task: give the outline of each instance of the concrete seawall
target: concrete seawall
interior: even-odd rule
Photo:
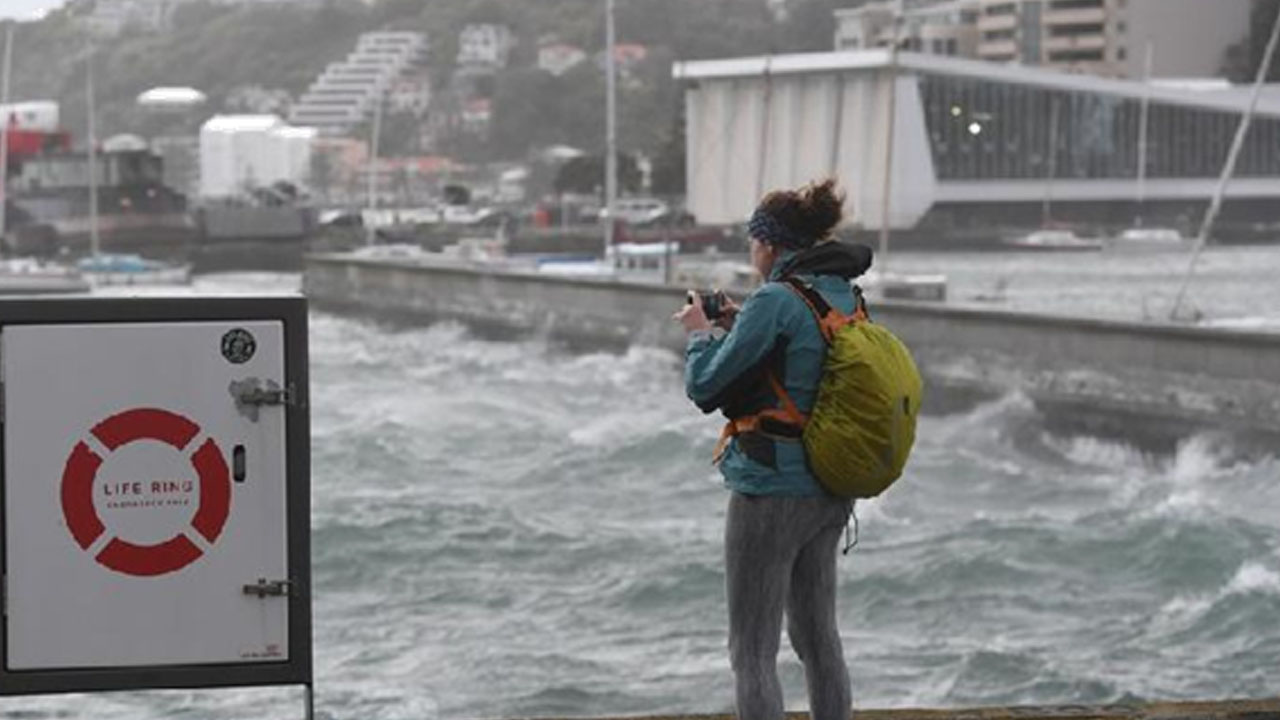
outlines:
[[[1184,326],[1074,318],[973,307],[881,301],[872,305],[873,318],[893,330],[911,347],[931,389],[927,395],[935,410],[945,410],[960,398],[1023,392],[1067,429],[1107,434],[1121,432],[1162,447],[1191,432],[1207,430],[1280,436],[1280,335]],[[685,344],[682,331],[669,317],[685,299],[683,289],[601,279],[563,277],[461,263],[326,255],[306,258],[303,289],[314,304],[333,309],[424,320],[448,318],[503,332],[537,334],[571,342],[617,346],[644,344],[679,349]]]
[[[1280,699],[1250,700],[1086,706],[1081,705],[1059,706],[1027,706],[949,710],[932,709],[855,710],[852,715],[853,720],[1280,720]],[[619,718],[612,720],[734,720],[730,715],[656,716]],[[786,720],[808,720],[808,713],[789,712]]]

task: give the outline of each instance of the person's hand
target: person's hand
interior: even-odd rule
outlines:
[[[727,331],[731,330],[738,314],[741,312],[741,306],[726,296],[723,296],[721,308],[721,316],[715,321],[715,325]]]
[[[688,292],[688,302],[672,316],[673,320],[681,323],[687,333],[702,330],[710,330],[712,326],[705,314],[699,294],[693,291]]]

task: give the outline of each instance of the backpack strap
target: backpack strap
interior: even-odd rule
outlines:
[[[766,380],[782,407],[766,409],[754,414],[729,420],[724,427],[713,453],[713,464],[719,464],[732,438],[745,433],[760,432],[769,435],[798,438],[808,421],[808,417],[798,409],[775,373],[770,371]]]
[[[788,287],[802,299],[812,312],[824,339],[828,345],[832,344],[836,332],[848,324],[868,320],[865,308],[865,303],[861,298],[861,293],[855,294],[855,310],[853,314],[846,316],[829,304],[812,285],[792,275],[784,280]]]

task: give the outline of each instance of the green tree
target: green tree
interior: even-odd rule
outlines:
[[[1223,65],[1223,73],[1234,82],[1252,82],[1263,59],[1266,46],[1277,17],[1280,13],[1280,0],[1253,0],[1248,35],[1238,43],[1228,48]],[[1280,80],[1280,52],[1278,52],[1268,71],[1267,80],[1272,81]]]
[[[554,184],[556,193],[601,194],[605,185],[604,155],[585,155],[565,162],[559,169]],[[618,189],[623,192],[635,192],[640,189],[642,177],[635,156],[619,153],[618,158]]]
[[[329,153],[322,150],[313,151],[310,159],[309,178],[309,184],[312,190],[317,193],[325,200],[329,198],[334,179],[334,170],[332,158]]]
[[[685,114],[683,110],[683,104],[679,104],[673,114],[674,119],[659,150],[653,158],[651,183],[653,192],[658,195],[677,196],[686,193],[686,171]]]

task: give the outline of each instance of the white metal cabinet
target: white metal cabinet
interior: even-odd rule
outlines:
[[[272,400],[286,400],[284,329],[280,321],[258,320],[242,322],[49,324],[5,326],[0,336],[4,391],[5,562],[7,571],[6,670],[27,670],[286,661],[289,654],[287,585],[272,585],[290,578],[287,560],[285,409]]]

